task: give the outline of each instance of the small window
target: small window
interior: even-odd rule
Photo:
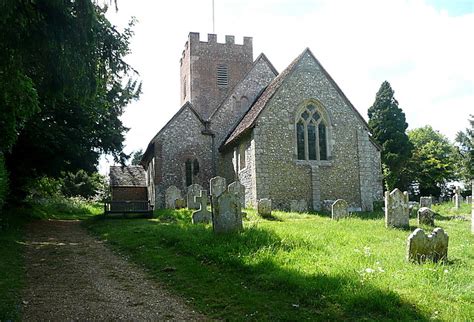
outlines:
[[[219,65],[217,68],[217,85],[220,87],[227,87],[228,85],[228,69],[227,65]]]
[[[184,76],[183,85],[183,101],[186,97],[187,93],[186,94],[187,89],[186,86],[187,80],[186,76]]]
[[[241,144],[240,146],[239,153],[239,169],[241,170],[245,168],[246,166],[246,148],[245,144]]]
[[[186,186],[189,186],[195,183],[194,176],[196,176],[199,172],[199,163],[197,159],[191,160],[193,159],[187,159],[185,163],[185,176]]]

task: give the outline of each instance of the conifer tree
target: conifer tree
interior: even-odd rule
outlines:
[[[408,177],[406,169],[407,163],[411,156],[412,146],[407,135],[406,130],[408,126],[404,113],[398,105],[398,101],[394,97],[394,92],[389,83],[390,82],[384,81],[376,95],[375,101],[368,111],[369,120],[369,124],[373,137],[382,147],[381,155],[386,189],[391,190],[395,188],[406,190],[410,181]]]

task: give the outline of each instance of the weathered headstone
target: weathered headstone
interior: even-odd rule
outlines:
[[[291,200],[290,203],[290,211],[293,212],[298,212],[300,213],[309,211],[308,210],[308,208],[306,200],[302,199],[300,200]]]
[[[443,261],[447,261],[448,246],[449,238],[448,234],[441,228],[435,228],[431,234],[427,236],[422,228],[417,228],[408,236],[407,243],[407,260],[420,263],[426,260],[430,260],[434,262]]]
[[[263,217],[267,217],[271,216],[272,212],[272,206],[271,199],[265,198],[261,198],[263,199],[258,200],[257,209],[258,214]]]
[[[238,195],[241,201],[242,208],[243,207],[245,207],[245,186],[238,181],[235,181],[228,185],[228,186],[227,190],[230,192]]]
[[[455,209],[459,209],[460,208],[461,198],[463,197],[461,197],[459,188],[456,188],[454,191],[455,195],[454,193],[454,207]]]
[[[175,209],[176,207],[176,200],[182,198],[180,189],[173,185],[172,185],[166,189],[165,194],[165,207],[171,209]]]
[[[193,184],[187,187],[187,205],[188,209],[199,209],[200,204],[196,202],[194,198],[197,196],[199,196],[202,189],[202,186],[198,184]]]
[[[473,199],[472,200],[472,196],[468,196],[465,198],[465,202],[470,205],[471,204]]]
[[[180,199],[176,199],[175,202],[175,209],[179,209],[186,208],[186,200],[181,198]]]
[[[426,207],[423,207],[419,209],[417,213],[418,217],[418,225],[423,225],[421,224],[427,225],[434,226],[434,219],[435,213],[430,208]]]
[[[222,177],[218,176],[215,177],[210,179],[210,193],[212,197],[218,197],[223,193],[226,191],[227,187],[226,183],[226,179]]]
[[[406,228],[409,227],[409,217],[408,194],[406,191],[402,193],[397,187],[391,192],[385,191],[385,223],[386,227]]]
[[[431,196],[429,197],[420,197],[420,201],[419,206],[420,208],[424,207],[431,208],[432,204],[432,198]]]
[[[212,219],[214,232],[217,233],[223,233],[230,232],[239,231],[243,229],[242,217],[241,212],[241,203],[239,198],[236,194],[225,191],[217,197],[217,201],[214,206]]]
[[[208,202],[208,197],[207,192],[206,190],[201,190],[200,195],[200,196],[195,197],[195,201],[200,204],[199,210],[195,211],[192,215],[192,223],[194,224],[203,223],[207,224],[211,222],[212,220],[212,216],[210,212],[209,212],[207,208]]]
[[[331,209],[332,217],[333,220],[337,220],[348,217],[349,215],[348,208],[348,204],[345,200],[341,199],[337,199],[332,205]]]

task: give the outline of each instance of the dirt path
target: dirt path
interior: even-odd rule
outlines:
[[[78,221],[39,221],[29,224],[27,231],[26,269],[27,273],[27,283],[23,298],[23,320],[50,320],[54,321],[77,320],[201,320],[206,318],[186,306],[184,301],[173,296],[157,283],[150,280],[142,270],[113,253],[99,241],[87,234]]]

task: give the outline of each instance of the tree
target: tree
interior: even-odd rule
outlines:
[[[143,150],[141,149],[138,150],[132,153],[132,157],[131,164],[134,165],[139,165],[143,155]]]
[[[375,102],[368,110],[369,124],[373,137],[382,147],[382,151],[381,155],[384,172],[385,185],[388,190],[395,188],[406,189],[409,182],[408,175],[406,172],[406,165],[411,155],[412,147],[407,136],[406,131],[408,126],[403,111],[398,107],[398,103],[394,96],[394,92],[388,82],[384,81],[376,95]]]
[[[472,180],[474,180],[474,115],[470,115],[471,119],[469,121],[471,127],[466,129],[465,131],[460,131],[457,133],[455,141],[458,143],[458,150],[460,158],[458,172],[461,178],[462,178],[468,183]]]
[[[83,170],[80,170],[75,173],[69,173],[65,174],[61,180],[61,184],[60,188],[63,195],[67,197],[73,197],[80,196],[86,198],[90,198],[96,196],[103,188],[105,178],[97,172],[90,174]]]
[[[442,191],[445,190],[447,182],[455,178],[455,168],[456,160],[454,147],[445,136],[436,131],[429,125],[424,127],[415,129],[408,132],[409,139],[413,146],[412,156],[408,165],[408,172],[411,179],[418,187],[420,196],[440,196]]]
[[[0,132],[10,143],[2,150],[9,149],[6,154],[7,167],[10,173],[11,191],[18,196],[24,195],[27,183],[33,179],[45,176],[56,178],[63,172],[76,172],[80,169],[90,172],[95,171],[100,153],[112,154],[117,161],[125,162],[126,156],[122,151],[126,129],[120,119],[124,108],[130,101],[138,98],[141,91],[141,84],[136,80],[137,74],[122,58],[129,53],[129,43],[132,33],[133,20],[124,32],[119,32],[105,17],[106,7],[101,7],[91,0],[74,1],[26,0],[6,0],[5,10],[0,10],[0,32],[2,36],[0,44],[0,58],[8,57],[1,61],[0,72],[7,71],[7,75],[19,75],[7,81],[7,85],[0,86],[0,100],[6,101],[7,111],[0,118],[8,121],[7,133]],[[17,114],[17,100],[22,112]]]

